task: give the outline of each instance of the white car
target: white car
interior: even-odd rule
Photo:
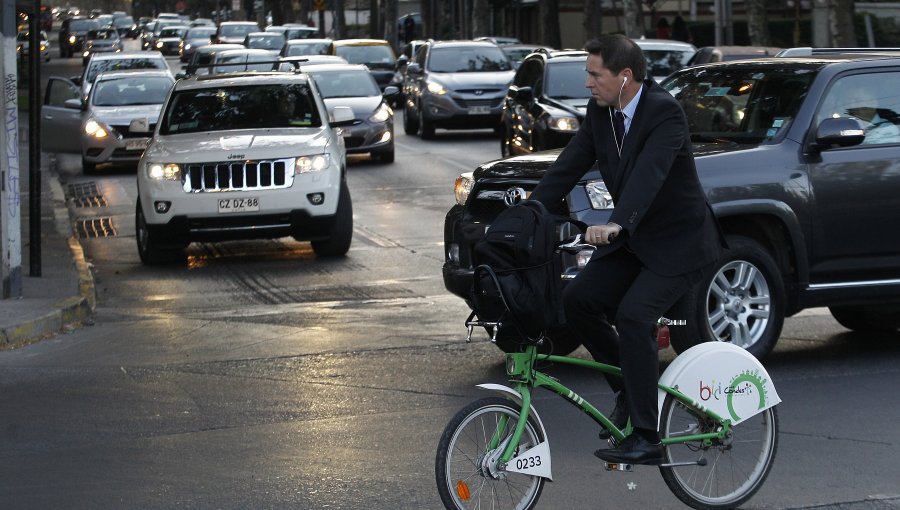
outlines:
[[[352,202],[345,178],[346,155],[343,141],[334,128],[353,124],[354,118],[350,107],[333,107],[329,113],[314,83],[303,73],[256,72],[197,77],[179,80],[169,94],[148,148],[144,152],[138,167],[138,201],[135,214],[138,252],[143,263],[151,264],[180,259],[190,241],[291,237],[310,242],[317,256],[345,255],[352,239]]]
[[[49,78],[41,114],[42,148],[47,151],[79,153],[82,158],[82,167],[85,174],[95,174],[98,166],[107,163],[115,165],[136,165],[149,140],[148,133],[136,133],[131,131],[132,119],[148,119],[150,127],[155,126],[162,105],[175,81],[168,70],[127,70],[100,73],[95,80],[95,84],[86,100],[82,99],[80,88],[70,81],[62,78]]]
[[[133,52],[101,53],[92,56],[88,62],[80,79],[76,82],[81,87],[82,97],[86,99],[97,76],[102,72],[135,69],[158,69],[172,72],[161,52],[153,52]]]
[[[672,73],[688,65],[688,62],[697,51],[696,47],[689,43],[665,39],[635,39],[634,41],[642,50],[647,61],[647,74],[652,77],[658,83]]]

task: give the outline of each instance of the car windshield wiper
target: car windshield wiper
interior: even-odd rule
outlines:
[[[726,138],[716,137],[702,134],[692,133],[691,136],[691,142],[713,143],[735,145],[737,145],[737,142]]]

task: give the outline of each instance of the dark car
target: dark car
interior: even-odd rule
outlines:
[[[501,155],[507,156],[564,147],[578,130],[584,118],[587,104],[591,96],[590,90],[584,86],[584,72],[587,55],[585,51],[557,51],[541,50],[528,56],[517,71],[504,99],[501,117]]]
[[[295,24],[286,24],[288,25],[270,26],[265,28],[265,32],[274,32],[282,34],[287,41],[301,39],[319,38],[319,30],[315,27],[310,27],[305,25]]]
[[[132,16],[120,16],[114,18],[113,25],[119,33],[121,37],[128,37],[132,39],[136,39],[139,33],[139,28]]]
[[[85,37],[82,55],[82,65],[86,65],[92,55],[100,53],[113,53],[123,51],[124,45],[117,30],[110,25],[109,27],[89,31]]]
[[[100,29],[100,24],[95,20],[84,17],[73,17],[68,18],[63,21],[59,31],[59,43],[60,53],[62,58],[68,58],[83,51],[84,41],[89,31]]]
[[[500,128],[500,118],[503,100],[514,73],[511,62],[505,54],[495,43],[471,41],[429,41],[418,50],[414,60],[407,65],[403,89],[405,99],[404,128],[406,134],[419,134],[422,139],[434,138],[435,128],[455,129]]]
[[[190,27],[184,37],[179,52],[180,62],[189,62],[194,53],[197,49],[211,44],[211,38],[215,35],[216,27],[202,25]]]
[[[185,37],[189,29],[187,25],[171,25],[164,27],[150,39],[150,49],[158,51],[165,55],[179,55]]]
[[[220,23],[214,39],[217,44],[232,43],[243,44],[245,38],[248,33],[255,32],[259,30],[257,23],[253,22],[230,21]]]
[[[686,65],[690,66],[708,63],[760,58],[776,56],[783,49],[776,47],[744,46],[709,46],[698,49],[688,61]]]
[[[370,72],[383,92],[390,85],[400,88],[401,82],[401,76],[397,71],[397,59],[391,46],[386,40],[378,39],[344,39],[333,41],[331,48],[333,54],[343,58],[352,64],[361,64],[367,66]]]
[[[894,92],[900,85],[900,56],[835,53],[805,57],[773,58],[702,65],[677,71],[660,84],[681,102],[688,119],[699,176],[730,246],[707,279],[690,289],[666,316],[687,320],[687,326],[671,328],[671,344],[678,353],[703,340],[730,342],[761,358],[775,347],[785,318],[806,308],[827,306],[836,320],[847,328],[860,331],[896,331],[900,325],[900,237],[891,234],[900,220],[900,99]],[[521,196],[529,194],[559,151],[549,151],[489,162],[456,179],[457,204],[446,214],[444,280],[447,289],[467,300],[472,276],[472,247],[498,212]],[[592,224],[606,224],[614,205],[599,172],[592,170],[558,204],[548,204],[553,211]],[[585,251],[577,256],[563,255],[563,283],[574,277],[591,255]],[[554,351],[568,352],[578,346],[563,331],[552,334]]]

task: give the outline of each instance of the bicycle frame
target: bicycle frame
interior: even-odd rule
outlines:
[[[502,465],[507,465],[512,459],[531,412],[531,393],[533,388],[544,388],[555,393],[582,411],[601,426],[610,431],[611,436],[617,441],[624,439],[631,431],[630,423],[623,429],[617,428],[609,418],[575,392],[555,379],[534,368],[535,362],[544,361],[581,367],[606,374],[610,374],[621,377],[621,369],[611,365],[584,359],[565,356],[538,354],[536,346],[526,346],[524,352],[507,354],[506,370],[514,389],[521,397],[522,410],[512,435],[508,438],[498,461]],[[723,417],[709,409],[696,405],[693,399],[675,388],[662,384],[657,384],[660,390],[672,396],[699,414],[704,415],[719,424],[716,432],[686,435],[675,438],[661,438],[664,445],[693,441],[711,442],[716,439],[724,439],[729,433],[731,426],[731,420]],[[508,423],[502,422],[489,443],[489,449],[494,450],[501,446],[500,432]]]

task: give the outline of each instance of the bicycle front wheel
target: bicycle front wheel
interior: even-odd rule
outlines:
[[[504,470],[497,465],[496,459],[512,434],[521,413],[521,406],[513,401],[499,397],[489,397],[473,402],[459,411],[447,425],[439,443],[436,458],[436,480],[440,496],[447,510],[481,509],[512,510],[525,510],[534,508],[542,490],[544,478]],[[542,442],[544,438],[534,419],[530,416],[516,449],[516,455]],[[498,446],[491,448],[492,438],[499,438]]]
[[[722,440],[713,440],[711,444],[705,444],[699,441],[671,444],[667,446],[664,464],[689,464],[680,466],[660,467],[661,474],[668,487],[682,502],[698,510],[735,508],[750,499],[762,485],[771,469],[778,443],[778,419],[774,406],[746,420],[731,429],[729,436]],[[692,409],[668,394],[662,407],[660,434],[664,439],[716,431],[717,423]]]

